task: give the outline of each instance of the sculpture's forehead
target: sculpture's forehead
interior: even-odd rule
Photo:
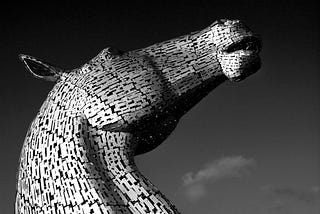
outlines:
[[[118,76],[120,77],[129,75],[135,75],[134,71],[145,69],[150,66],[150,60],[143,56],[135,55],[128,53],[121,55],[110,54],[105,48],[104,50],[91,60],[87,63],[82,66],[77,72],[79,74],[84,74],[84,76],[88,76],[91,81],[92,78],[96,80],[109,77],[113,77]]]
[[[80,69],[73,74],[70,74],[68,81],[81,88],[91,94],[94,94],[105,97],[110,95],[109,99],[110,101],[111,94],[119,96],[125,94],[132,93],[137,90],[152,91],[160,90],[159,88],[164,84],[161,75],[159,75],[158,71],[153,68],[149,59],[143,56],[126,54],[118,56],[100,53],[100,54],[80,68]]]
[[[113,60],[119,57],[119,55],[120,51],[110,47],[108,47],[104,49],[97,55],[78,69],[77,68],[77,73],[80,73],[85,74],[89,72],[96,71],[98,71],[102,66],[105,67],[113,62]]]

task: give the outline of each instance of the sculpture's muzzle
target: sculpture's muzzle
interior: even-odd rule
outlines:
[[[217,49],[217,56],[223,72],[231,81],[238,81],[243,79],[255,72],[260,68],[261,64],[260,60],[259,53],[262,47],[262,43],[260,37],[252,32],[249,28],[239,21],[237,20],[221,20],[212,24],[211,26],[213,34],[213,39]]]

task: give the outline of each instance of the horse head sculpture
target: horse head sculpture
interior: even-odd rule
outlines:
[[[125,52],[112,48],[106,48],[90,61],[78,68],[67,71],[27,55],[19,55],[27,69],[37,78],[56,82],[36,117],[31,124],[21,151],[16,199],[16,213],[26,214],[55,213],[59,214],[78,213],[179,213],[171,203],[156,187],[139,172],[134,162],[134,156],[145,153],[155,148],[165,140],[175,128],[180,118],[212,90],[226,80],[239,81],[256,72],[260,67],[259,51],[261,50],[261,39],[239,20],[219,20],[202,30],[141,49]]]

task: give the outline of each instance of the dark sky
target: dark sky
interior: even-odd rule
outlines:
[[[183,117],[175,131],[163,144],[151,152],[137,157],[136,162],[141,170],[179,209],[182,213],[265,214],[270,213],[315,214],[320,212],[320,85],[319,62],[319,9],[313,1],[241,1],[237,0],[209,1],[194,0],[193,3],[164,3],[160,1],[131,2],[121,1],[117,4],[106,1],[102,4],[92,1],[82,5],[79,3],[58,5],[55,1],[44,2],[40,5],[21,4],[1,5],[0,22],[1,87],[0,94],[1,109],[0,162],[0,213],[12,213],[14,205],[15,181],[20,150],[30,122],[35,116],[53,84],[33,78],[24,68],[16,56],[20,53],[29,54],[64,68],[78,67],[93,57],[105,47],[112,46],[126,51],[140,48],[204,28],[219,18],[240,19],[263,38],[262,67],[258,73],[239,83],[226,82],[215,90]],[[192,182],[186,182],[188,175],[192,177]]]

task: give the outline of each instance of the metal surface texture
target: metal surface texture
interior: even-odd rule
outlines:
[[[179,213],[175,206],[148,180],[140,173],[134,162],[134,156],[151,151],[164,141],[175,128],[180,118],[206,95],[225,80],[240,81],[260,69],[260,59],[258,55],[261,48],[261,39],[239,20],[219,20],[202,30],[138,50],[123,52],[113,48],[106,48],[90,61],[77,69],[67,70],[58,68],[28,55],[19,56],[29,71],[35,76],[42,79],[56,82],[31,125],[25,139],[20,158],[15,209],[16,214],[31,214],[108,213]]]

